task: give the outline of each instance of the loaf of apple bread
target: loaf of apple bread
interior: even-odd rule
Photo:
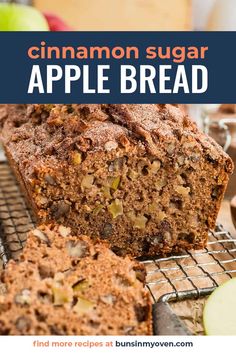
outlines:
[[[205,246],[209,229],[214,228],[217,216],[230,174],[233,169],[232,161],[217,143],[201,132],[178,105],[163,104],[129,105],[123,104],[77,105],[38,105],[11,105],[7,107],[8,113],[1,119],[2,133],[2,140],[8,159],[39,222],[56,221],[70,227],[75,231],[108,241],[113,251],[120,255],[130,254],[134,256],[151,256],[189,249],[198,249]]]

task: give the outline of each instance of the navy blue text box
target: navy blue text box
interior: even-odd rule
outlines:
[[[236,32],[0,32],[0,103],[236,103]],[[208,70],[208,88],[205,93],[199,94],[185,93],[181,90],[177,94],[152,93],[148,92],[144,93],[137,92],[124,94],[120,93],[120,65],[133,65],[138,69],[140,65],[171,65],[175,68],[179,64],[167,59],[163,60],[145,58],[145,49],[150,46],[172,47],[177,46],[205,46],[209,48],[204,59],[192,59],[180,64],[185,66],[186,72],[191,84],[191,65],[204,65]],[[96,65],[110,65],[108,86],[111,93],[93,93],[87,94],[83,93],[82,84],[72,83],[72,93],[66,95],[63,80],[56,83],[52,94],[40,93],[36,90],[31,94],[27,94],[32,65],[40,65],[42,76],[46,76],[46,66],[52,64],[61,66],[70,65],[90,65],[91,85],[96,81]],[[47,46],[71,46],[75,47],[82,46],[88,47],[93,46],[121,47],[134,46],[139,47],[140,59],[92,59],[50,59],[40,59],[32,60],[27,56],[28,49],[33,46],[39,46],[42,41],[46,42]],[[172,84],[173,77],[169,83]]]

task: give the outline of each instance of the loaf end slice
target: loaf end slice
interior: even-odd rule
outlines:
[[[128,258],[121,258],[117,256],[103,243],[93,244],[89,238],[84,236],[71,236],[71,230],[61,225],[42,226],[29,233],[28,240],[19,262],[10,261],[2,274],[1,279],[6,291],[0,297],[0,334],[19,335],[152,335],[151,302],[149,292],[144,289],[145,269],[141,264]]]

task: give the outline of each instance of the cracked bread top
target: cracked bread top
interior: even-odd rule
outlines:
[[[233,169],[233,164],[230,158],[214,140],[199,131],[196,124],[192,122],[181,107],[177,105],[165,104],[81,104],[63,105],[35,104],[33,105],[7,105],[7,115],[5,106],[0,113],[0,123],[2,130],[2,139],[5,146],[14,147],[11,151],[15,160],[19,163],[38,157],[48,159],[55,157],[60,160],[68,159],[70,151],[77,149],[83,153],[87,153],[99,150],[110,150],[119,146],[125,147],[132,145],[138,145],[149,154],[157,156],[161,151],[173,157],[177,155],[180,148],[185,144],[194,144],[196,149],[202,153],[208,161],[213,161],[222,165],[227,173],[231,173]]]

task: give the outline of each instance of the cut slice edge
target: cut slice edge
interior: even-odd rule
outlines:
[[[206,335],[236,335],[236,278],[234,278],[224,283],[216,289],[212,293],[207,300],[203,312],[203,323]]]

